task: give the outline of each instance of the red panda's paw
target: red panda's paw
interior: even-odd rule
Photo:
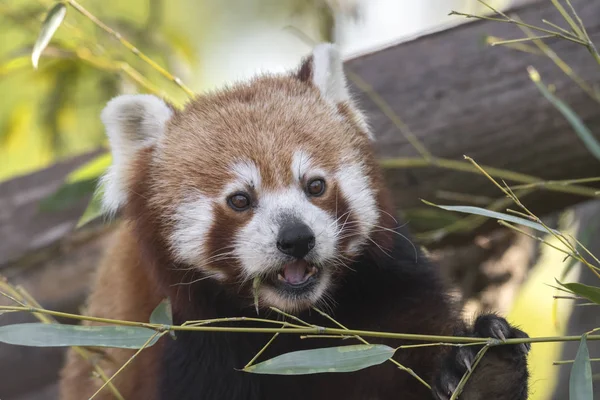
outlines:
[[[494,346],[488,350],[471,376],[459,398],[464,400],[490,398],[501,400],[527,400],[527,383],[528,379],[527,356],[530,349],[530,343],[516,344]],[[477,354],[483,346],[465,346],[463,347],[454,347],[443,361],[440,369],[434,379],[432,386],[433,398],[437,400],[449,400],[452,396],[464,374],[472,368]],[[493,314],[487,314],[478,317],[472,329],[466,336],[488,338],[503,340],[509,339],[528,338],[526,333],[512,326],[503,318]]]
[[[503,318],[493,314],[486,314],[477,318],[474,325],[474,337],[492,338],[501,340],[510,339],[519,339],[530,338],[526,333],[512,326]],[[527,355],[531,347],[529,343],[523,343],[514,345],[503,345],[494,349],[498,353],[506,357],[515,357],[520,358]]]

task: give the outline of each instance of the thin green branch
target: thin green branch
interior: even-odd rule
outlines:
[[[508,23],[530,28],[531,29],[570,41],[587,47],[587,43],[574,36],[568,35],[540,27],[517,21],[511,18],[507,19],[498,18],[481,16],[465,13],[453,11],[449,14],[452,15],[462,16],[467,18],[471,18],[496,22]]]
[[[468,380],[471,376],[473,372],[483,357],[490,347],[489,345],[486,345],[478,352],[476,356],[470,369],[468,369],[461,379],[457,387],[449,400],[454,400],[458,399],[458,397],[462,392]]]
[[[254,363],[264,352],[274,341],[279,335],[279,332],[276,332],[271,338],[261,349],[244,367],[244,369],[245,369],[253,365]]]
[[[551,22],[547,20],[543,19],[542,22],[562,32],[567,35],[573,35],[573,32],[571,32],[563,28],[558,25]]]
[[[504,46],[512,49],[530,54],[539,55],[543,55],[543,52],[531,45],[527,43],[505,43]],[[499,37],[491,36],[487,36],[486,43],[492,46],[497,43],[505,40]]]
[[[504,181],[504,187],[501,185],[470,157],[464,156],[470,162],[485,176],[504,193],[516,204],[528,214],[532,220],[541,225],[545,228],[547,232],[553,236],[568,249],[568,255],[576,259],[586,266],[596,275],[600,278],[600,274],[597,270],[600,268],[594,266],[581,256],[579,252],[569,241],[563,234],[553,229],[551,229],[539,218],[526,207],[513,192]]]
[[[271,310],[276,312],[284,316],[294,320],[304,325],[304,326],[313,327],[315,326],[311,324],[310,324],[295,316],[285,312],[275,307],[270,307]]]
[[[569,235],[570,238],[575,241],[577,245],[583,249],[598,265],[599,267],[600,265],[600,261],[587,247],[583,245],[583,243],[576,238],[571,235]],[[600,269],[600,268],[596,268],[599,269]]]
[[[493,177],[525,184],[535,184],[547,190],[565,193],[574,194],[590,197],[598,197],[597,189],[576,185],[568,185],[554,184],[537,177],[512,171],[488,166],[484,164],[483,168]],[[457,171],[480,174],[479,170],[472,165],[465,161],[440,158],[435,158],[431,160],[426,160],[422,158],[406,157],[408,158],[402,158],[386,159],[380,160],[380,165],[384,168],[414,168],[437,167]]]
[[[181,88],[189,97],[194,97],[195,93],[183,83],[180,78],[174,76],[166,70],[128,41],[118,32],[109,27],[92,14],[75,0],[66,0],[66,3],[72,7],[103,30],[115,38],[125,47],[149,65],[163,76],[171,81]]]
[[[163,336],[166,332],[157,332],[149,338],[143,345],[143,346],[134,353],[132,357],[131,357],[101,386],[88,400],[91,400],[99,394],[107,385],[111,383],[113,379],[127,367],[142,351],[147,348],[147,346],[158,336]]]
[[[349,339],[356,338],[355,336],[341,335],[303,335],[299,337],[301,338],[299,339],[335,339],[339,340],[340,339],[344,340]]]
[[[585,38],[586,36],[582,30],[581,26],[578,26],[569,14],[558,0],[550,0],[554,6],[559,12],[563,18],[569,25],[577,37],[581,38]]]
[[[431,390],[431,386],[426,382],[417,374],[410,368],[405,366],[396,360],[390,357],[389,361],[397,366],[401,370],[406,372],[412,376],[416,379],[423,385],[429,389],[427,390]],[[342,324],[326,313],[322,311],[316,307],[311,307],[321,315],[341,328],[347,331],[349,329]],[[359,336],[355,336],[358,340],[364,344],[369,345],[370,343],[361,337]]]
[[[552,365],[561,365],[570,364],[574,363],[575,360],[562,360],[560,361],[554,361]],[[592,362],[599,362],[600,360],[600,358],[590,358],[589,361]]]
[[[533,219],[533,220],[541,225],[551,234],[564,244],[567,248],[571,249],[576,254],[576,250],[572,248],[571,244],[562,236],[551,229],[525,206],[514,194],[503,180],[504,186],[501,185],[470,157],[466,156],[465,155],[465,159],[471,163],[476,168],[504,193],[510,198],[521,208],[529,214]]]
[[[258,318],[246,317],[229,317],[225,318],[221,318],[204,320],[187,321],[181,325],[183,326],[202,326],[212,324],[228,322],[257,322],[271,324],[282,325],[281,321],[277,321],[273,320]],[[282,322],[286,327],[303,328],[307,325],[300,325],[292,324],[287,322]]]
[[[491,46],[502,45],[512,44],[526,42],[556,37],[553,35],[543,35],[541,36],[535,36],[531,37],[514,39],[504,40],[495,41],[491,43]]]
[[[0,311],[16,311],[46,314],[70,319],[94,321],[112,325],[134,326],[143,327],[161,332],[171,331],[210,332],[255,333],[308,334],[322,334],[348,336],[346,335],[429,342],[442,342],[463,344],[470,343],[487,344],[491,346],[527,343],[537,343],[560,342],[579,341],[582,336],[565,336],[518,338],[501,341],[489,338],[411,334],[374,331],[328,328],[319,326],[300,328],[258,328],[199,326],[189,326],[177,325],[167,326],[159,324],[100,318],[59,312],[33,307],[11,306],[0,306]],[[589,335],[588,340],[600,340],[600,335]]]
[[[503,226],[518,232],[531,238],[566,255],[570,257],[575,257],[569,251],[559,247],[547,241],[540,237],[534,235],[521,229],[514,225],[505,221],[500,220],[498,223]]]
[[[545,185],[550,184],[559,186],[560,185],[567,186],[575,184],[586,183],[600,182],[600,177],[589,177],[591,178],[586,178],[563,180],[551,180],[543,182],[527,184],[517,185],[513,185],[511,186],[513,190],[535,188],[542,187]]]
[[[5,277],[0,276],[0,294],[10,298],[6,292],[12,293],[12,300],[26,308],[28,304],[38,308],[42,308],[40,304],[21,286],[13,286],[9,284]],[[89,350],[85,348],[77,346],[72,346],[73,350],[81,357],[92,365],[94,371],[109,389],[117,400],[124,400],[124,398],[111,381],[106,373],[97,363],[92,361],[92,356]],[[40,313],[32,313],[40,322],[49,324],[58,322],[50,316]]]

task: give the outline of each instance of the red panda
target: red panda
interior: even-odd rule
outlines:
[[[113,163],[104,178],[103,205],[109,213],[120,212],[124,220],[99,271],[88,304],[89,315],[147,322],[153,309],[165,296],[171,300],[174,323],[222,317],[256,316],[255,300],[264,318],[272,305],[320,326],[329,324],[311,306],[326,308],[336,320],[353,329],[440,335],[461,335],[502,339],[528,336],[495,314],[479,315],[472,327],[463,323],[437,270],[412,243],[409,231],[394,218],[393,200],[386,188],[372,146],[374,137],[348,91],[342,62],[334,45],[319,44],[294,73],[264,76],[195,98],[181,111],[150,95],[124,95],[111,100],[101,114],[113,152]],[[165,335],[156,345],[144,351],[113,381],[125,399],[175,400],[194,399],[268,400],[275,399],[449,399],[478,350],[478,346],[413,348],[398,351],[395,358],[430,384],[431,389],[390,362],[356,372],[292,376],[258,375],[239,371],[269,340],[270,335],[221,332],[177,332],[176,341]],[[527,344],[491,347],[467,384],[460,399],[522,400],[528,398]],[[87,399],[101,384],[89,363],[70,351],[61,376],[61,399]],[[295,335],[280,335],[262,356],[264,360],[285,352],[338,345],[333,339],[302,339]],[[129,349],[100,349],[98,363],[110,376],[134,353]],[[372,343],[404,344],[399,340],[369,339]],[[99,398],[114,398],[106,388]],[[253,281],[261,282],[254,294]]]

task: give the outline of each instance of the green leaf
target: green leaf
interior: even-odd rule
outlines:
[[[446,210],[470,214],[479,215],[487,217],[506,221],[529,227],[548,234],[548,230],[542,225],[527,219],[507,214],[489,210],[483,208],[471,206],[448,206],[438,205],[422,200],[426,204]],[[557,231],[551,230],[557,233]]]
[[[557,280],[557,283],[573,292],[574,293],[591,301],[597,304],[600,304],[600,288],[586,285],[579,283],[568,283],[564,284]]]
[[[529,67],[529,71],[530,77],[536,86],[540,91],[563,115],[567,120],[593,156],[600,160],[600,142],[593,136],[591,132],[578,116],[573,112],[569,106],[558,98],[552,93],[548,89],[542,81],[537,71],[533,67]]]
[[[68,175],[63,185],[55,192],[40,203],[41,210],[48,212],[65,210],[72,207],[83,199],[91,195],[91,199],[88,204],[86,209],[77,223],[76,228],[80,228],[86,224],[102,215],[102,205],[103,185],[99,184],[101,175],[104,173],[111,163],[111,153],[103,153],[75,170]]]
[[[85,163],[70,173],[67,178],[65,182],[73,182],[93,178],[97,178],[104,174],[106,170],[110,167],[112,160],[112,156],[110,152],[106,152],[99,155],[95,157],[91,160]]]
[[[58,347],[75,346],[106,347],[136,349],[141,348],[156,332],[150,329],[142,327],[116,326],[90,326],[36,323],[25,323],[0,326],[0,341],[8,344],[39,347]],[[147,346],[151,346],[159,339],[158,334]]]
[[[581,339],[579,348],[574,362],[571,371],[569,385],[569,400],[593,400],[593,396],[592,375],[588,348],[586,342],[586,335],[583,335]]]
[[[50,41],[52,37],[64,19],[66,12],[66,5],[62,3],[56,3],[49,11],[42,25],[42,28],[32,51],[32,63],[34,68],[37,69],[38,65],[39,57]]]
[[[150,317],[150,323],[155,324],[167,325],[169,326],[173,325],[172,313],[172,309],[170,301],[167,297],[159,303],[159,305],[155,308]],[[169,334],[172,338],[176,338],[175,331],[169,329]]]
[[[76,228],[78,229],[99,217],[103,214],[102,203],[102,194],[101,190],[94,191],[94,193],[86,209],[78,221]]]
[[[172,317],[172,313],[170,300],[167,298],[162,301],[159,304],[152,313],[150,317],[150,323],[154,324],[169,325],[173,325]]]
[[[394,355],[394,349],[384,345],[367,345],[361,344],[299,351],[287,353],[260,363],[244,368],[245,372],[261,374],[288,375],[299,375],[332,372],[352,372],[383,363]]]
[[[69,208],[87,196],[94,193],[98,183],[98,178],[91,178],[64,184],[54,193],[40,202],[40,209],[45,212],[61,211]]]
[[[577,233],[577,239],[579,243],[577,243],[577,250],[581,253],[585,252],[587,248],[592,242],[594,237],[594,233],[597,232],[600,225],[600,216],[594,215],[591,220],[588,220],[584,230],[579,229]],[[579,262],[576,258],[570,257],[565,267],[561,273],[561,280],[566,278],[568,274],[574,266],[579,264]]]

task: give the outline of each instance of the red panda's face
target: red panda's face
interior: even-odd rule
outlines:
[[[324,48],[325,55],[316,53],[299,75],[263,78],[194,100],[183,111],[161,110],[158,100],[146,98],[149,104],[128,102],[129,111],[144,108],[142,117],[158,114],[163,132],[152,142],[144,176],[148,189],[144,194],[147,207],[158,220],[157,224],[174,262],[202,273],[204,278],[247,287],[258,280],[257,294],[261,306],[273,306],[290,311],[300,310],[320,302],[351,261],[361,253],[379,219],[375,162],[370,149],[369,134],[347,98],[334,101],[326,96],[340,95],[340,87],[321,87],[317,82],[336,59],[332,59],[332,48]],[[124,180],[135,180],[136,172],[130,170]],[[110,172],[106,180],[110,197]],[[111,173],[119,175],[114,167]],[[111,198],[105,197],[109,206]]]

